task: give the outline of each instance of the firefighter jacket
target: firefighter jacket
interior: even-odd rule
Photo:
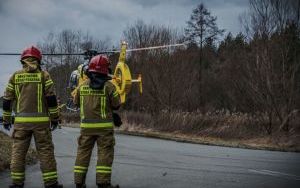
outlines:
[[[25,66],[23,69],[14,73],[9,80],[9,82],[4,95],[3,110],[3,121],[7,122],[11,122],[12,108],[14,101],[15,123],[15,129],[29,130],[33,129],[37,127],[49,127],[49,121],[52,119],[58,119],[59,116],[56,98],[54,91],[53,81],[52,81],[48,72],[38,69],[29,72]]]
[[[75,93],[74,102],[76,105],[80,106],[80,113],[81,121],[80,125],[82,134],[90,134],[97,133],[97,131],[110,130],[114,128],[112,113],[113,109],[117,109],[120,107],[121,103],[119,94],[116,90],[115,86],[109,81],[105,81],[104,86],[100,89],[92,89],[90,86],[90,78],[77,88]]]

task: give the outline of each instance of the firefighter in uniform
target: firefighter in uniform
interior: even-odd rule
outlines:
[[[77,156],[74,169],[74,173],[75,183],[77,188],[85,188],[85,180],[94,144],[97,143],[98,157],[96,169],[96,183],[99,188],[115,188],[120,187],[111,185],[111,178],[112,166],[114,155],[114,147],[115,143],[114,134],[113,110],[117,110],[121,104],[119,95],[114,85],[112,84],[108,75],[109,62],[107,56],[99,55],[92,58],[88,66],[88,70],[87,75],[89,79],[83,82],[76,90],[74,99],[74,103],[80,107],[81,125],[80,123],[81,133],[78,139],[78,147]]]
[[[23,66],[23,69],[16,72],[12,75],[10,79],[4,95],[3,104],[3,124],[5,129],[10,130],[12,121],[12,105],[14,101],[15,120],[14,121],[14,130],[12,136],[13,140],[11,166],[11,176],[13,184],[9,188],[20,188],[24,187],[25,173],[25,157],[31,142],[32,135],[34,138],[43,178],[44,182],[45,188],[62,188],[63,186],[57,183],[57,176],[56,161],[54,155],[54,148],[52,140],[51,130],[55,129],[58,124],[59,117],[56,97],[54,92],[53,83],[48,72],[41,70],[41,64],[42,54],[36,47],[32,46],[24,50],[21,56],[21,62]]]

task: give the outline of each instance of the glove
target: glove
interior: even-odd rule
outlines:
[[[59,120],[51,120],[50,129],[52,131],[54,131],[57,127],[59,123]]]
[[[122,124],[121,118],[120,117],[117,113],[113,113],[112,116],[113,116],[113,120],[114,124],[116,127],[120,127]]]
[[[9,123],[3,122],[4,129],[7,129],[5,130],[10,131],[11,127],[11,123]]]

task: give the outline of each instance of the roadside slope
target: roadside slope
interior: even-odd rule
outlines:
[[[139,136],[169,140],[180,142],[192,143],[199,144],[220,146],[229,147],[243,148],[248,149],[254,149],[276,151],[283,151],[296,152],[300,152],[300,145],[298,136],[291,137],[277,136],[278,135],[260,137],[248,139],[227,139],[209,136],[205,136],[189,134],[180,133],[179,131],[175,132],[166,132],[158,131],[151,129],[146,129],[142,127],[130,124],[124,123],[120,128],[116,128],[115,131],[120,134]],[[67,123],[67,124],[62,125],[66,127],[79,128],[79,123]]]

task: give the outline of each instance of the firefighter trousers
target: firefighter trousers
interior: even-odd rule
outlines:
[[[97,143],[97,154],[98,156],[96,170],[96,184],[103,184],[110,183],[111,179],[112,166],[114,155],[114,147],[115,143],[114,134],[113,130],[107,130],[100,133],[96,135],[85,135],[81,134],[78,139],[78,145],[77,156],[74,169],[74,174],[75,184],[84,184],[91,156],[95,143]]]
[[[25,165],[26,161],[25,160],[28,149],[30,145],[32,136],[34,137],[35,144],[39,161],[40,161],[40,168],[42,172],[42,175],[45,185],[50,185],[57,182],[57,175],[56,162],[54,154],[54,148],[52,140],[52,137],[50,129],[34,129],[32,130],[14,130],[13,135],[12,157],[11,162],[11,176],[13,183],[18,184],[22,184],[25,179]]]

